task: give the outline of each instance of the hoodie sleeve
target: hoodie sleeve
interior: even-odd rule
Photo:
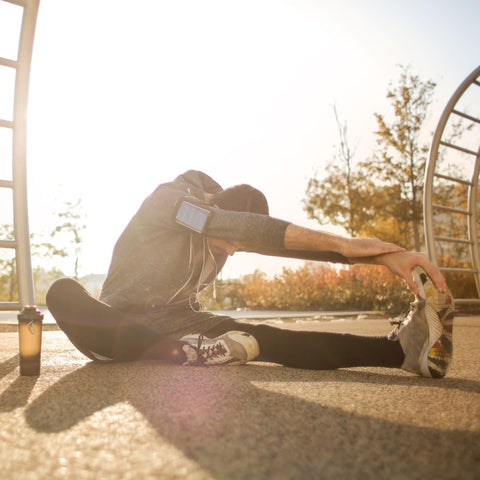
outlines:
[[[228,211],[216,208],[209,208],[211,215],[205,233],[208,236],[231,241],[237,241],[245,244],[252,248],[256,247],[263,248],[283,248],[285,231],[290,222],[283,221],[269,216],[245,212]]]
[[[240,212],[221,209],[206,205],[195,197],[188,196],[180,190],[163,186],[146,199],[142,207],[136,216],[136,220],[140,222],[142,235],[147,234],[150,230],[153,234],[158,235],[158,228],[181,231],[188,228],[175,222],[175,214],[180,203],[184,200],[194,203],[210,211],[210,216],[207,223],[204,235],[229,241],[237,241],[243,244],[243,250],[265,255],[343,263],[349,263],[346,258],[336,252],[311,252],[287,250],[284,245],[285,232],[290,222],[264,215],[247,212]]]
[[[307,251],[289,250],[285,248],[284,243],[285,230],[291,223],[273,217],[250,213],[229,211],[208,207],[212,213],[205,234],[212,237],[241,242],[245,245],[244,251],[257,253],[265,255],[291,258],[349,264],[349,259],[335,252],[321,251]]]

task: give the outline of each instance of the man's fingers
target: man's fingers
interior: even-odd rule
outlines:
[[[417,257],[417,261],[412,265],[412,272],[414,267],[418,265],[418,266],[422,267],[433,282],[437,290],[441,293],[445,293],[447,290],[447,286],[446,281],[444,277],[437,267],[430,262],[426,256],[422,254]],[[416,292],[414,289],[414,293],[418,293],[418,287]]]
[[[445,293],[447,290],[447,286],[446,281],[443,275],[439,272],[440,271],[429,262],[424,268],[427,274],[432,280],[435,286],[440,293]]]
[[[392,244],[386,243],[388,244],[383,244],[383,250],[386,252],[390,253],[397,252],[401,252],[405,251],[405,248],[394,244]]]
[[[419,295],[419,288],[414,279],[411,271],[410,273],[405,279],[407,285],[413,293],[417,296]]]
[[[388,242],[384,242],[375,238],[363,238],[358,237],[350,239],[345,242],[346,248],[341,252],[347,257],[367,257],[387,254],[404,252],[405,248]]]
[[[394,273],[402,278],[415,295],[419,295],[419,288],[415,282],[413,276],[413,269],[417,266],[422,267],[430,278],[431,278],[437,290],[441,293],[445,293],[447,290],[447,286],[446,281],[443,275],[434,264],[429,261],[425,254],[416,252],[407,252],[399,254],[387,255],[383,256],[380,263],[386,266]]]

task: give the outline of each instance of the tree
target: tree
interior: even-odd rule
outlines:
[[[370,196],[373,186],[369,180],[361,171],[355,170],[353,160],[355,152],[350,146],[347,133],[347,124],[340,121],[335,106],[334,110],[340,141],[337,154],[332,161],[328,162],[326,168],[327,176],[319,179],[317,174],[309,180],[304,201],[304,209],[307,213],[308,217],[316,220],[321,224],[330,223],[343,226],[350,236],[356,236],[361,230],[363,225],[371,220],[373,213],[370,207],[371,203]]]
[[[43,232],[31,234],[31,245],[32,257],[43,260],[48,260],[42,264],[43,271],[49,271],[52,267],[60,272],[58,264],[53,259],[74,257],[74,276],[78,279],[79,257],[82,243],[81,232],[85,229],[84,220],[84,216],[81,210],[81,200],[77,199],[75,202],[65,201],[60,209],[53,214],[58,218],[58,224],[48,233]]]
[[[429,147],[429,143],[422,143],[421,134],[436,84],[432,81],[422,82],[418,75],[410,74],[408,68],[403,67],[397,87],[389,88],[387,95],[393,109],[393,119],[389,122],[384,115],[374,113],[378,127],[375,133],[379,150],[375,155],[373,161],[362,162],[362,167],[373,178],[377,179],[384,185],[397,187],[400,193],[394,202],[388,202],[384,205],[385,211],[379,217],[394,216],[405,233],[404,245],[420,251],[421,245],[421,229],[423,217],[422,197],[424,176]]]
[[[16,253],[13,248],[8,252],[0,252],[0,299],[11,302],[18,301],[19,296],[18,289],[16,265]],[[30,246],[32,257],[39,256],[43,258],[51,258],[55,255],[66,256],[65,252],[56,248],[52,243],[39,241],[39,235],[32,233],[30,236]],[[36,266],[32,273],[35,285],[37,299],[44,302],[45,290],[39,293],[38,284],[40,280],[44,280],[44,284],[49,279],[57,278],[62,274],[59,270],[54,268],[48,271]],[[8,224],[0,225],[0,238],[14,240],[14,230],[12,225]]]
[[[10,249],[8,252],[1,251],[0,256],[0,298],[4,299],[4,301],[13,302],[18,300],[18,294],[15,251]],[[10,224],[0,225],[0,238],[3,240],[14,240],[14,235],[13,226]]]
[[[63,208],[55,213],[61,223],[55,227],[51,234],[52,241],[58,237],[63,237],[62,247],[58,248],[51,244],[52,252],[55,251],[57,255],[67,257],[71,252],[71,247],[73,244],[74,268],[74,278],[78,280],[79,260],[79,256],[82,242],[81,233],[87,226],[83,224],[84,216],[81,211],[81,198],[73,202],[67,201],[64,203]]]
[[[407,207],[405,201],[402,201],[399,187],[395,185],[388,186],[384,185],[372,186],[369,200],[372,213],[369,221],[362,224],[359,233],[360,236],[373,237],[378,237],[385,241],[404,245],[408,244],[409,237],[408,230],[403,222],[398,219],[403,217],[403,212]]]
[[[71,202],[65,202],[62,209],[55,213],[60,222],[48,235],[35,233],[30,234],[30,246],[32,258],[43,259],[44,266],[36,265],[33,270],[34,280],[37,288],[39,282],[47,283],[63,274],[53,260],[56,257],[65,258],[74,255],[74,276],[78,279],[79,257],[81,246],[81,232],[85,227],[81,210],[81,199]],[[18,292],[15,251],[11,248],[6,253],[3,248],[0,252],[0,298],[4,301],[18,301]],[[0,225],[0,238],[4,240],[14,240],[13,226],[9,224]],[[41,299],[45,292],[41,292],[37,296]]]
[[[308,183],[304,207],[309,217],[323,223],[330,222],[344,227],[350,235],[375,236],[394,243],[399,243],[409,249],[421,250],[422,245],[423,207],[423,185],[430,140],[430,135],[423,137],[428,110],[431,103],[435,85],[432,81],[422,81],[417,75],[413,75],[403,66],[397,86],[389,86],[387,96],[394,114],[389,118],[378,113],[374,114],[377,121],[376,137],[378,146],[372,157],[353,165],[353,151],[349,148],[346,124],[341,124],[335,111],[340,140],[339,152],[326,167],[327,175],[320,180],[316,174]],[[460,207],[465,196],[459,187],[442,183],[437,179],[434,195],[436,203]],[[446,236],[456,236],[456,231],[462,237],[457,219],[440,215],[435,218],[438,229]],[[450,124],[447,140],[454,143],[473,127],[460,119]],[[441,162],[455,176],[456,165],[447,165],[443,152],[439,152],[437,163]],[[455,252],[451,247],[447,253],[460,255],[465,251],[465,245],[455,245]]]

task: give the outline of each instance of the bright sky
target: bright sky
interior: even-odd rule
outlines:
[[[308,179],[317,171],[321,173],[335,153],[338,140],[333,104],[347,125],[352,145],[357,144],[357,161],[370,154],[374,147],[374,112],[388,113],[390,107],[385,97],[390,82],[397,83],[400,64],[407,65],[425,81],[430,79],[438,83],[432,112],[431,131],[453,91],[479,63],[480,28],[480,3],[476,0],[330,0],[201,0],[160,1],[156,0],[40,0],[30,87],[28,148],[30,231],[48,231],[55,223],[53,212],[65,201],[82,200],[87,219],[81,261],[81,274],[107,272],[114,242],[142,201],[156,186],[191,168],[205,171],[225,187],[247,182],[262,190],[269,199],[272,215],[307,226],[318,226],[307,219],[301,205]],[[298,263],[241,253],[228,261],[223,277],[234,277],[261,269],[273,274]],[[7,27],[0,22],[0,45],[5,45],[12,22]]]

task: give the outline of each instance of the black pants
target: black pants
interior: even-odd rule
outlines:
[[[183,342],[160,336],[146,326],[145,320],[135,321],[109,306],[91,297],[85,289],[73,279],[63,278],[53,283],[47,294],[47,306],[60,327],[76,347],[91,359],[98,360],[103,358],[118,361],[128,361],[144,358],[156,358],[182,364],[185,360],[185,355],[182,350]],[[344,367],[365,366],[400,367],[405,358],[399,342],[393,342],[384,337],[374,337],[311,331],[294,331],[261,324],[253,324],[226,316],[216,316],[220,321],[215,327],[205,332],[190,332],[204,334],[208,337],[215,337],[232,330],[244,331],[253,335],[258,341],[260,348],[260,356],[257,361],[274,362],[293,367],[313,369],[332,369]],[[198,315],[211,316],[211,313],[182,310],[169,314],[193,317]]]

